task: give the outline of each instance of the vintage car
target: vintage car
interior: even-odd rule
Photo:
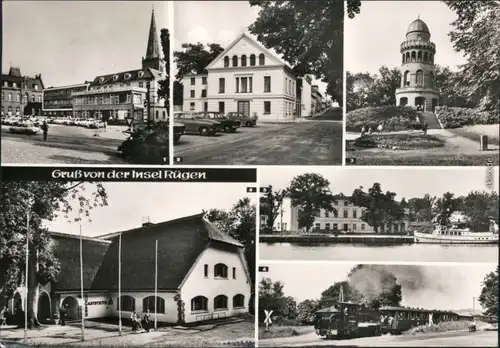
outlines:
[[[174,122],[185,126],[184,133],[186,134],[190,133],[194,133],[206,136],[209,135],[215,135],[218,129],[223,126],[217,121],[208,119],[199,118],[195,117],[195,113],[185,112],[174,112]]]
[[[193,114],[195,118],[202,119],[206,119],[216,121],[219,123],[218,130],[226,132],[235,132],[237,128],[241,125],[239,120],[236,120],[227,118],[222,114],[218,112],[213,112],[205,111],[203,112],[197,112]]]
[[[9,130],[10,133],[22,134],[33,135],[40,133],[41,129],[33,124],[34,123],[24,122],[18,122],[10,127]]]
[[[183,134],[185,133],[186,127],[184,124],[176,122],[174,122],[173,127],[174,140],[174,144],[179,142],[180,139]]]
[[[239,121],[242,126],[251,127],[252,127],[256,126],[257,122],[257,116],[245,116],[243,113],[239,112],[229,112],[224,116],[227,118]]]

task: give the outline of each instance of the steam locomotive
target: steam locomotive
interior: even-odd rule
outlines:
[[[365,305],[341,301],[337,301],[333,306],[316,311],[315,316],[314,325],[317,335],[328,339],[335,338],[349,338],[375,336],[388,333],[393,334],[399,334],[412,328],[417,326],[429,324],[429,322],[436,323],[443,321],[459,320],[459,315],[448,311],[428,310],[417,308],[393,307],[381,307],[377,310],[369,309]]]

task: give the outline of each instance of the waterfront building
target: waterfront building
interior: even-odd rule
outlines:
[[[207,73],[203,74],[188,74],[183,77],[183,110],[198,111],[212,111],[224,113],[231,112],[240,112],[247,116],[257,115],[260,121],[274,121],[278,122],[294,120],[298,115],[307,116],[309,106],[305,109],[301,104],[297,105],[298,100],[307,101],[309,97],[296,95],[299,91],[308,93],[307,87],[297,90],[297,79],[291,68],[279,57],[267,49],[249,34],[243,33],[206,67]]]
[[[439,102],[439,93],[435,87],[434,76],[435,67],[434,64],[434,57],[436,53],[436,47],[434,43],[430,41],[431,34],[427,25],[421,19],[417,19],[409,25],[406,35],[406,40],[400,44],[400,51],[402,60],[401,71],[402,78],[400,88],[396,89],[396,100],[398,105],[405,106],[417,107],[425,111],[434,111]]]
[[[85,319],[111,317],[118,317],[118,310],[121,306],[122,318],[128,318],[133,311],[143,313],[149,309],[154,316],[156,307],[157,321],[169,323],[191,323],[248,313],[251,293],[251,278],[244,255],[243,245],[208,221],[202,213],[161,223],[144,223],[141,227],[100,236],[95,238],[83,237],[84,295],[81,299],[79,250],[80,236],[50,232],[54,246],[54,251],[61,264],[61,271],[58,282],[45,284],[39,292],[36,303],[40,320],[52,317],[62,305],[68,305],[67,320]],[[12,299],[7,300],[9,313],[24,306],[24,288],[19,288]],[[120,235],[121,239],[121,300],[118,296],[118,268]],[[155,256],[156,240],[158,244],[157,263],[157,297],[155,297]]]
[[[35,77],[26,76],[22,76],[20,68],[16,67],[11,67],[8,74],[2,74],[1,82],[2,104],[1,116],[16,116],[41,115],[42,111],[42,92],[44,86],[41,74],[35,75]]]
[[[335,196],[335,201],[333,205],[335,212],[329,212],[322,208],[315,218],[313,225],[312,232],[334,233],[336,231],[340,232],[361,233],[374,233],[374,228],[370,225],[361,219],[364,212],[365,208],[356,206],[350,201],[350,197],[340,194]],[[285,199],[280,212],[274,223],[273,230],[276,232],[303,232],[306,230],[298,227],[298,212],[299,208],[292,206],[290,199]],[[407,233],[409,225],[409,220],[405,220],[379,226],[378,233]],[[262,215],[260,221],[262,230],[267,226],[267,216]]]

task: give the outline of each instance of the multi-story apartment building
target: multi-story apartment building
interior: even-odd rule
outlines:
[[[3,74],[1,79],[2,105],[1,115],[15,116],[34,115],[41,115],[42,111],[42,90],[45,88],[40,74],[34,76],[36,77],[22,76],[20,69],[15,67],[11,67],[8,74]]]
[[[323,97],[321,93],[320,91],[319,93],[319,87],[316,85],[312,85],[311,88],[311,95],[312,93],[311,102],[311,113],[314,114],[321,112],[323,104]]]
[[[159,96],[160,82],[166,78],[165,62],[160,56],[160,50],[154,14],[153,10],[150,26],[146,52],[146,57],[142,59],[142,68],[133,70],[108,74],[95,77],[91,82],[78,85],[54,88],[48,89],[45,94],[47,101],[44,105],[48,111],[53,107],[57,108],[61,106],[60,111],[67,115],[72,115],[79,118],[97,118],[105,120],[123,120],[128,117],[132,117],[137,120],[166,121],[168,116],[165,106],[165,99]]]
[[[356,206],[350,202],[349,197],[340,194],[334,197],[336,199],[333,206],[335,212],[329,212],[322,209],[316,217],[312,227],[314,231],[330,232],[338,231],[358,233],[374,233],[374,228],[370,225],[361,219],[364,212],[364,208]],[[283,203],[282,209],[284,213],[279,215],[274,224],[274,231],[283,231],[300,232],[305,230],[298,227],[298,212],[299,208],[292,206],[290,199],[285,199]],[[409,222],[406,220],[397,222],[393,224],[386,224],[383,226],[379,226],[379,233],[404,233],[408,230]],[[267,216],[261,216],[261,228],[266,226]]]
[[[72,94],[82,92],[88,91],[89,83],[82,84],[68,86],[52,87],[43,90],[43,113],[48,116],[55,117],[65,117],[74,116],[73,99]]]
[[[183,76],[183,109],[195,111],[218,111],[223,113],[239,111],[248,116],[257,115],[261,121],[288,121],[297,118],[297,99],[307,99],[297,97],[297,79],[291,69],[284,61],[264,47],[248,34],[243,33],[206,67],[208,74],[192,75]]]

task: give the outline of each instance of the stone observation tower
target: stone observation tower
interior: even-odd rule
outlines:
[[[401,44],[400,49],[402,57],[401,75],[402,73],[401,87],[396,90],[396,99],[397,105],[417,107],[424,111],[433,111],[438,104],[439,98],[439,93],[434,86],[434,56],[436,52],[436,48],[434,43],[430,41],[431,34],[428,27],[422,20],[417,19],[409,25],[406,35],[406,40]]]

